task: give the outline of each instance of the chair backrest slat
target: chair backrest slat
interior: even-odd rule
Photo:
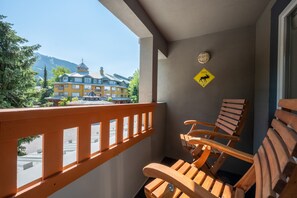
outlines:
[[[219,122],[222,126],[223,125],[233,130],[235,130],[237,127],[237,125],[234,125],[223,120],[219,118],[217,120],[218,124]]]
[[[275,197],[275,193],[272,189],[271,176],[271,172],[270,168],[265,168],[268,167],[269,167],[268,158],[266,152],[263,147],[264,146],[260,146],[259,150],[258,151],[258,155],[262,169],[261,174],[262,180],[266,181],[267,182],[262,182],[262,189],[263,187],[262,193],[262,197]]]
[[[234,126],[238,126],[239,120],[240,119],[236,119],[230,118],[228,117],[223,115],[219,115],[219,117],[220,119],[228,122],[234,125]]]
[[[289,128],[284,124],[278,120],[274,119],[272,122],[272,126],[278,133],[284,141],[288,149],[290,155],[292,156],[296,156],[297,152],[297,143],[296,145],[297,139],[297,133],[293,130]]]
[[[224,99],[222,105],[221,110],[218,117],[216,123],[214,124],[224,132],[230,135],[237,134],[235,135],[240,135],[241,131],[243,127],[244,119],[246,118],[247,108],[247,100],[243,99]]]
[[[286,184],[286,179],[284,175],[282,174],[279,163],[278,162],[276,153],[272,144],[270,140],[266,137],[263,142],[263,148],[265,151],[267,155],[269,165],[271,174],[271,187],[275,192],[280,193]]]
[[[278,105],[282,108],[288,109],[292,111],[297,111],[297,99],[282,99],[284,100],[280,100]]]
[[[241,115],[233,114],[228,112],[222,111],[221,110],[219,114],[222,115],[229,117],[235,120],[239,120],[241,117]]]
[[[269,129],[267,134],[273,145],[276,151],[277,156],[281,171],[287,176],[290,172],[289,170],[289,166],[291,159],[288,151],[285,144],[281,138],[274,130],[270,129]]]
[[[261,171],[262,173],[262,168],[258,154],[255,154],[254,157],[255,172],[256,176],[256,190],[255,197],[258,198],[262,198],[262,193],[261,189],[263,189],[262,184],[263,186],[262,182],[263,183],[262,175]]]
[[[289,112],[278,110],[277,110],[275,114],[276,117],[280,120],[288,125],[296,132],[297,130],[297,115],[293,114]]]
[[[295,159],[297,151],[297,131],[296,133],[297,125],[297,99],[283,99],[285,100],[280,100],[279,105],[282,109],[276,111],[275,116],[277,117],[272,122],[272,128],[268,129],[267,135],[263,141],[263,143],[254,157],[254,161],[256,177],[256,197],[277,197],[277,194],[282,195],[291,195],[293,190],[296,191],[297,166],[296,159]],[[296,187],[292,187],[293,184]]]

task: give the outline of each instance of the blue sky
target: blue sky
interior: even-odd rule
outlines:
[[[91,73],[98,72],[100,67],[104,67],[105,72],[110,74],[117,73],[126,76],[131,76],[135,70],[139,67],[139,46],[137,36],[132,32],[100,3],[96,0],[50,0],[46,1],[36,0],[0,0],[0,14],[7,16],[6,21],[12,23],[18,35],[25,38],[29,41],[28,45],[39,44],[42,46],[38,52],[42,54],[66,60],[78,64],[84,59],[84,63],[89,67]]]

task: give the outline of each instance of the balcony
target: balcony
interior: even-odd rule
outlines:
[[[278,38],[280,13],[284,6],[295,6],[296,1],[269,0],[257,1],[221,1],[214,4],[213,1],[172,2],[170,1],[98,0],[135,33],[139,37],[140,51],[140,75],[139,96],[141,104],[103,106],[0,110],[0,197],[11,196],[20,197],[134,197],[146,180],[141,169],[150,162],[160,162],[165,156],[176,159],[180,158],[189,162],[193,159],[183,150],[179,138],[179,133],[186,133],[189,129],[183,125],[184,120],[193,119],[214,122],[221,102],[223,98],[244,98],[250,101],[248,118],[241,139],[235,148],[248,153],[255,153],[262,142],[276,107],[276,100],[285,97],[284,93],[288,87],[284,74],[285,68],[278,59],[285,57],[281,49],[286,49],[279,45],[284,38]],[[19,185],[17,169],[17,139],[32,135],[42,135],[42,167],[40,177],[24,185]],[[76,127],[77,133],[75,161],[63,166],[63,130]],[[228,158],[221,169],[237,174],[243,174],[248,168],[247,164]],[[193,79],[204,67],[216,77],[206,87],[202,87]],[[92,143],[91,128],[94,123],[100,123],[100,136],[96,153],[92,151]],[[207,51],[211,54],[209,62],[203,64],[197,61],[198,53]],[[109,86],[103,90],[110,96],[112,92]],[[114,124],[116,129],[111,129],[109,124]]]

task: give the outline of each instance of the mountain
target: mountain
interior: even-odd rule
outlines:
[[[36,58],[37,56],[37,60],[31,69],[39,74],[36,75],[42,78],[43,78],[43,72],[45,64],[48,72],[48,79],[52,78],[53,76],[52,69],[57,67],[58,66],[62,66],[67,68],[72,72],[76,72],[76,70],[77,64],[64,60],[58,59],[54,57],[50,57],[39,53],[35,53]]]

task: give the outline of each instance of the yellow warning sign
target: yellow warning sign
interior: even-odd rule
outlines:
[[[204,88],[205,87],[215,78],[215,76],[209,72],[209,71],[204,68],[194,77],[194,80]]]

